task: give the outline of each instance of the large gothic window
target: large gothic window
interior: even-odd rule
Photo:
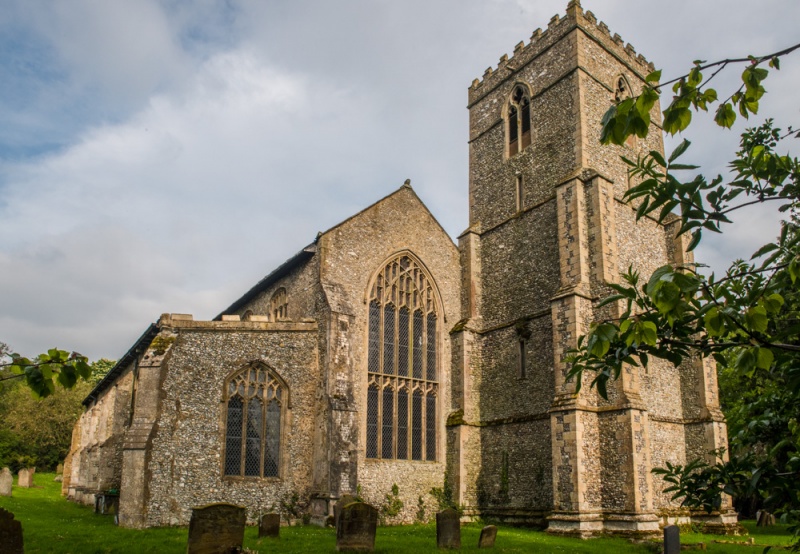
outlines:
[[[371,458],[425,460],[434,461],[437,457],[438,325],[437,303],[433,286],[427,274],[408,255],[401,255],[391,261],[380,271],[370,292],[368,315],[368,368],[366,457]]]
[[[288,390],[271,370],[258,363],[243,369],[228,380],[225,392],[226,415],[225,436],[224,474],[230,476],[257,477],[279,477],[282,451],[282,425],[285,409],[288,399]]]
[[[516,85],[513,90],[508,109],[507,127],[508,147],[508,155],[512,156],[526,148],[531,143],[531,127],[530,96],[526,88],[522,85]]]

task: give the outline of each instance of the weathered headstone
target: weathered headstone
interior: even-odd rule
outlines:
[[[337,524],[337,538],[336,549],[340,552],[370,552],[374,550],[375,538],[377,525],[378,511],[371,505],[359,502],[352,502],[342,507]]]
[[[489,525],[482,528],[479,539],[478,548],[493,548],[494,546],[497,533],[497,527],[493,525]]]
[[[274,513],[262,515],[259,521],[259,526],[258,537],[266,537],[279,538],[280,528],[280,514]]]
[[[22,526],[20,522],[14,519],[14,514],[1,508],[0,509],[0,551],[4,554],[24,554],[23,543]]]
[[[5,467],[0,473],[0,496],[12,496],[13,475],[8,467]]]
[[[461,539],[460,518],[458,512],[452,508],[448,508],[443,511],[436,514],[436,526],[437,548],[454,548],[456,549],[461,547]]]
[[[64,470],[64,468],[63,464],[59,463],[57,466],[56,470],[56,474],[58,475],[62,475]]]
[[[757,527],[767,527],[775,525],[776,521],[775,516],[765,510],[761,510],[758,515],[757,520]]]
[[[680,531],[678,526],[674,525],[670,525],[663,528],[664,543],[664,554],[680,554],[681,550],[680,539]]]
[[[189,528],[187,554],[226,554],[232,552],[237,552],[242,548],[246,518],[245,508],[225,503],[216,503],[200,507],[193,508]]]
[[[28,488],[33,487],[33,475],[35,471],[35,468],[24,468],[19,470],[18,475],[18,486],[24,488]]]
[[[339,516],[343,507],[348,504],[359,501],[357,498],[349,494],[346,494],[339,498],[339,499],[334,505],[333,512],[334,510],[334,519],[333,524],[335,528],[338,528],[338,524]]]

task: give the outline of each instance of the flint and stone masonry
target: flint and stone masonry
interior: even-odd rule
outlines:
[[[78,502],[93,504],[95,494],[120,489],[119,525],[134,527],[188,524],[193,506],[223,502],[245,506],[249,522],[275,509],[286,495],[297,494],[315,522],[325,523],[339,498],[359,491],[365,501],[378,506],[396,482],[405,507],[396,521],[412,521],[419,496],[435,512],[431,488],[447,486],[466,514],[547,527],[550,532],[583,536],[596,534],[655,535],[665,523],[696,521],[722,532],[736,523],[729,503],[715,514],[692,514],[672,503],[651,468],[704,456],[727,443],[725,423],[719,408],[715,366],[699,358],[677,368],[654,360],[647,369],[627,367],[604,401],[588,386],[577,393],[563,358],[595,320],[620,315],[620,305],[596,306],[630,266],[645,276],[662,265],[692,262],[673,222],[635,221],[634,208],[620,201],[629,184],[622,155],[633,158],[650,150],[663,151],[660,108],[653,107],[650,135],[615,148],[599,145],[601,116],[613,102],[639,91],[654,66],[573,0],[564,16],[556,16],[469,87],[469,226],[455,244],[407,184],[324,233],[246,292],[212,321],[196,321],[190,315],[166,314],[148,328],[84,402],[86,410],[74,430],[71,450],[64,464],[63,494]],[[266,431],[241,425],[243,409],[229,399],[268,381],[280,403]],[[426,378],[401,372],[417,362],[424,334],[396,309],[397,303],[423,303],[437,321],[424,332]],[[392,268],[415,268],[406,281],[389,284]],[[424,301],[403,295],[410,287],[425,287]],[[397,312],[410,336],[385,322]],[[373,291],[387,295],[378,317]],[[427,396],[420,403],[411,408],[412,390]]]

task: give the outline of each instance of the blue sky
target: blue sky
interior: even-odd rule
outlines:
[[[119,357],[144,328],[163,312],[193,313],[197,319],[210,318],[321,231],[412,179],[413,187],[453,237],[467,226],[467,86],[503,54],[566,8],[566,0],[465,0],[227,1],[83,0],[59,1],[5,0],[0,19],[0,340],[29,355],[54,346],[77,350],[91,357]],[[800,3],[793,0],[723,1],[584,0],[583,4],[664,71],[664,77],[683,73],[694,60],[766,53],[799,42]],[[705,242],[698,254],[717,268],[735,256],[747,255],[777,231],[776,217],[766,211],[746,213],[720,240]],[[768,114],[798,126],[799,63],[791,56],[784,60],[782,72],[768,78]],[[736,145],[736,133],[721,134],[701,123],[692,129],[693,146],[687,157],[714,172],[722,172]]]

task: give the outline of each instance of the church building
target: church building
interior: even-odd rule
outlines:
[[[713,361],[697,359],[678,367],[654,359],[647,369],[628,366],[603,399],[587,385],[576,393],[563,358],[593,321],[620,316],[617,304],[596,307],[630,266],[646,276],[661,265],[692,262],[674,223],[662,225],[647,217],[635,222],[635,209],[620,200],[630,184],[622,155],[631,158],[663,147],[659,106],[653,108],[650,134],[620,147],[599,145],[601,118],[610,105],[638,92],[654,66],[575,0],[558,16],[469,86],[469,227],[453,242],[408,183],[315,238],[210,321],[198,321],[188,314],[165,314],[149,327],[84,401],[86,411],[75,426],[62,489],[74,501],[93,504],[98,493],[119,489],[119,525],[135,528],[187,524],[193,507],[219,501],[243,505],[252,521],[294,496],[313,521],[324,522],[342,494],[357,494],[378,506],[396,483],[404,506],[396,521],[412,522],[422,501],[429,516],[438,510],[433,488],[464,508],[464,515],[546,527],[550,532],[586,536],[602,533],[653,535],[665,522],[692,521],[721,530],[736,522],[728,503],[717,514],[693,514],[673,503],[652,468],[702,457],[727,444]]]

